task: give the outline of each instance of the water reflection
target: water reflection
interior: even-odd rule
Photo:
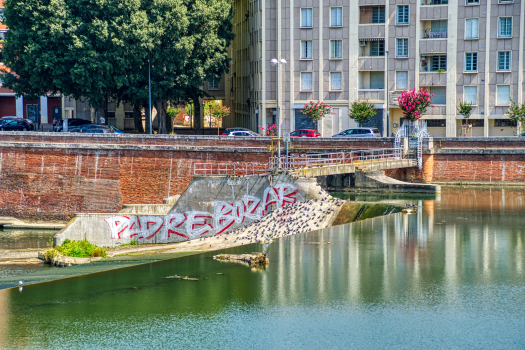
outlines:
[[[212,253],[150,264],[39,285],[27,286],[21,293],[16,289],[0,291],[0,348],[13,347],[127,347],[130,338],[137,347],[149,346],[161,338],[178,348],[198,344],[205,348],[239,347],[244,344],[266,340],[266,348],[287,348],[301,343],[306,348],[315,348],[320,336],[325,347],[345,348],[348,343],[361,348],[394,347],[463,348],[522,348],[525,344],[522,332],[525,327],[524,222],[523,191],[445,189],[440,198],[405,198],[400,201],[418,204],[418,213],[409,215],[397,214],[277,240],[269,250],[270,264],[266,270],[254,271],[242,265],[222,263],[210,259]],[[235,253],[259,251],[263,246],[251,245],[229,250]],[[174,274],[200,278],[195,282],[165,279]],[[404,335],[400,339],[392,330]]]

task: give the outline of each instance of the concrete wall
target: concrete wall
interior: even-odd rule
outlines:
[[[133,215],[121,213],[115,214],[79,214],[63,229],[55,237],[55,244],[61,244],[65,239],[78,240],[85,238],[95,244],[103,246],[114,246],[135,240],[140,244],[177,242],[222,234],[260,219],[276,208],[280,208],[288,204],[320,197],[321,191],[314,179],[298,179],[283,175],[274,178],[263,176],[229,178],[231,177],[195,178],[167,215]]]

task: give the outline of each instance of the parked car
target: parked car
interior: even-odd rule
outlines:
[[[72,119],[67,119],[68,126],[68,130],[70,127],[74,127],[83,125],[87,124],[91,124],[91,121],[77,118],[70,118]],[[54,129],[55,132],[62,132],[63,126],[63,121],[61,121]]]
[[[120,134],[124,134],[124,132],[111,125],[103,125],[113,130],[115,132],[113,133]]]
[[[30,130],[35,130],[35,127],[33,121],[29,119],[24,119],[23,117],[15,116],[5,116],[0,119],[0,124],[4,122],[4,121],[17,120],[26,120],[30,127],[29,131]]]
[[[79,132],[84,133],[115,133],[114,129],[106,125],[92,124],[86,124],[88,125],[83,125],[79,127]]]
[[[525,132],[524,132],[519,135],[519,136],[524,137],[525,137]]]
[[[290,132],[290,137],[321,137],[321,135],[317,130],[309,129],[299,129],[295,131],[291,133]]]
[[[361,127],[359,128],[353,128],[347,129],[339,133],[340,134],[333,135],[333,137],[381,137],[379,130],[376,128],[369,128]]]
[[[253,132],[248,130],[249,131],[235,131],[231,132],[226,136],[243,136],[254,137],[261,136]]]
[[[238,131],[247,131],[251,132],[252,131],[246,128],[239,127],[235,127],[233,128],[229,128],[225,129],[225,131],[221,134],[224,136],[228,136],[231,132]]]
[[[3,121],[0,122],[0,130],[3,131],[27,131],[31,129],[30,125],[27,121],[27,120],[19,118],[20,119],[14,119]]]

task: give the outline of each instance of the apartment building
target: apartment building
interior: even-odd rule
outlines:
[[[516,126],[505,114],[511,100],[521,103],[523,99],[523,70],[525,5],[519,0],[328,0],[323,2],[308,0],[285,1],[281,0],[235,0],[234,30],[237,35],[231,47],[232,69],[224,78],[230,90],[232,114],[228,124],[256,128],[258,124],[277,123],[280,114],[282,131],[287,132],[304,127],[315,127],[326,137],[356,124],[347,117],[350,102],[366,99],[375,104],[377,113],[371,124],[379,127],[385,136],[396,132],[402,122],[402,113],[397,104],[397,99],[403,90],[425,88],[433,94],[433,105],[424,116],[431,134],[438,136],[460,136],[463,119],[456,111],[461,100],[473,102],[474,107],[470,122],[473,136],[512,136],[516,131]],[[301,113],[305,102],[321,100],[333,106],[333,114],[315,126]],[[273,58],[287,62],[274,66],[269,62]]]

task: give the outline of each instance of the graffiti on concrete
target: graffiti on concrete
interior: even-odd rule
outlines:
[[[265,189],[262,200],[254,196],[244,195],[241,200],[237,201],[232,204],[222,201],[215,202],[213,214],[206,211],[188,211],[184,213],[177,213],[160,216],[151,215],[121,216],[115,216],[105,219],[109,226],[111,238],[119,240],[126,238],[148,240],[154,239],[158,242],[171,242],[194,239],[204,236],[218,235],[227,231],[232,225],[244,223],[245,219],[257,220],[262,218],[273,206],[280,208],[288,204],[292,204],[296,202],[297,189],[292,184],[282,183]]]

